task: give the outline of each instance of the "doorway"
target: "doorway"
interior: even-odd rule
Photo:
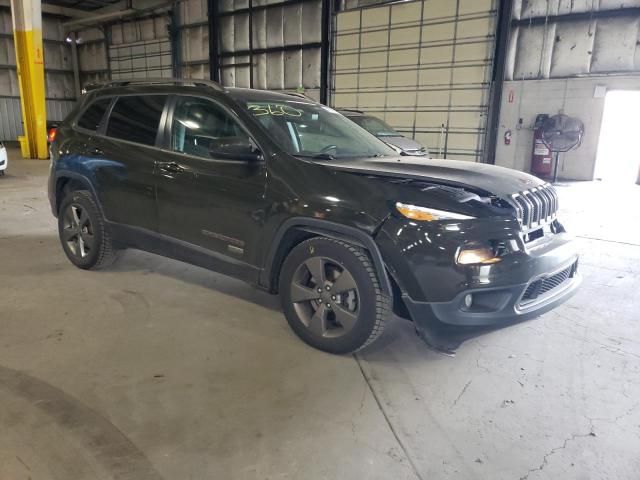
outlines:
[[[640,123],[640,91],[621,91],[607,91],[596,160],[595,178],[609,183],[620,183],[633,184],[639,180],[640,156],[640,136],[637,131]]]

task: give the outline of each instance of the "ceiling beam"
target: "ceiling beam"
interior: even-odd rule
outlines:
[[[64,7],[42,3],[41,8],[42,12],[48,14],[63,16],[71,18],[77,18],[90,16],[91,12],[81,10],[67,7]],[[11,4],[10,0],[0,0],[0,6],[10,8]]]
[[[98,25],[107,23],[124,18],[131,17],[158,10],[165,10],[170,9],[173,5],[173,1],[170,2],[143,2],[149,5],[146,5],[141,9],[139,5],[144,3],[138,2],[134,4],[136,8],[129,8],[113,11],[109,11],[105,13],[95,13],[98,12],[104,12],[108,7],[92,12],[89,16],[68,21],[63,23],[63,27],[67,32],[84,28],[85,27]]]
[[[104,23],[137,14],[137,10],[133,9],[126,9],[113,12],[104,13],[96,15],[97,14],[91,14],[90,16],[71,20],[63,23],[64,31],[71,31],[79,28]]]

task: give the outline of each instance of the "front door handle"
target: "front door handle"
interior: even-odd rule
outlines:
[[[175,162],[163,162],[159,163],[159,169],[164,172],[167,173],[178,173],[184,171],[185,169],[177,163]]]

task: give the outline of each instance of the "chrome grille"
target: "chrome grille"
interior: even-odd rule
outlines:
[[[554,188],[548,184],[511,195],[515,207],[518,219],[521,225],[524,230],[531,230],[542,226],[553,221],[556,217],[558,206],[558,197]]]

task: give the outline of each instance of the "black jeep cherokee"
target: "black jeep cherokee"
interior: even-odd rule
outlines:
[[[558,197],[553,187],[525,173],[477,163],[398,156],[386,144],[330,108],[297,95],[245,89],[223,88],[212,82],[189,80],[111,82],[89,90],[64,122],[52,133],[49,197],[64,251],[74,265],[87,269],[105,265],[119,248],[131,247],[167,256],[234,276],[280,296],[285,315],[293,330],[310,345],[333,353],[355,352],[378,337],[393,312],[412,319],[420,333],[436,323],[459,325],[494,325],[539,315],[563,302],[578,287],[577,256],[573,243],[557,219]]]

